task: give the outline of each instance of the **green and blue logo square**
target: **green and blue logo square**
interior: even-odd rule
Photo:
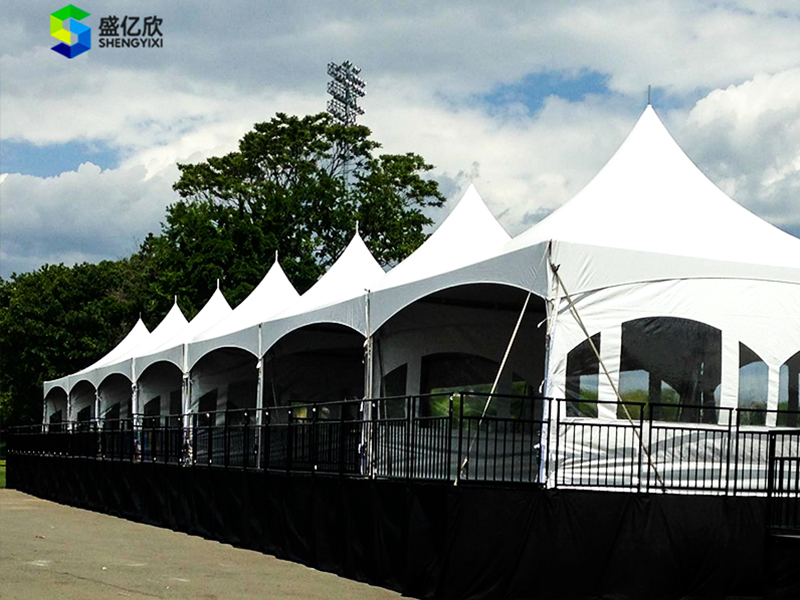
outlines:
[[[61,42],[51,49],[71,59],[91,49],[91,28],[80,22],[91,14],[70,4],[51,14],[50,19],[50,35]]]

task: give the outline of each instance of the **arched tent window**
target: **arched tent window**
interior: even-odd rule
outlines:
[[[303,327],[291,332],[279,340],[269,351],[265,357],[264,372],[264,406],[288,406],[318,402],[337,402],[345,400],[360,399],[364,397],[364,336],[348,327],[337,324],[316,324]]]
[[[767,364],[752,350],[744,344],[739,343],[739,357],[738,414],[738,421],[740,425],[764,425],[766,421],[769,370]]]
[[[256,392],[258,384],[257,358],[249,352],[238,348],[224,347],[208,353],[196,363],[191,372],[191,396],[190,411],[201,413],[200,422],[221,425],[225,423],[226,415],[230,414],[230,419],[238,421],[238,411],[255,408],[257,404]]]
[[[567,355],[566,391],[567,405],[567,415],[574,416],[598,417],[597,403],[591,401],[597,400],[600,368],[598,356],[592,348],[592,343],[599,353],[602,335],[598,333],[591,337],[591,342],[586,340],[575,346]]]
[[[72,389],[70,393],[71,407],[72,418],[79,423],[81,428],[85,428],[95,415],[94,410],[96,398],[95,387],[89,382],[84,380],[77,383]]]
[[[781,366],[780,373],[778,426],[797,427],[800,423],[800,389],[800,351],[794,355]]]
[[[182,399],[182,371],[174,364],[167,361],[163,361],[154,363],[147,367],[139,377],[137,383],[139,390],[139,406],[143,408],[145,413],[149,418],[149,423],[167,424],[170,428],[178,428],[182,425],[180,416],[183,412]],[[164,422],[154,417],[166,417],[170,417]],[[151,407],[148,414],[148,405]]]
[[[143,409],[144,418],[143,423],[143,428],[156,428],[161,426],[161,421],[160,417],[161,413],[161,396],[157,396],[145,402]]]
[[[46,408],[45,417],[45,422],[50,425],[50,432],[62,431],[63,423],[67,420],[67,392],[61,388],[57,387],[50,390],[45,399]]]
[[[105,378],[98,387],[100,402],[99,409],[104,428],[117,428],[120,424],[120,420],[127,420],[132,418],[132,388],[130,379],[124,375],[118,373],[114,373]]]
[[[468,391],[489,392],[500,364],[482,357],[465,353],[442,353],[422,357],[421,388],[421,393],[431,393],[463,390]]]
[[[63,409],[59,409],[49,415],[48,423],[52,426],[59,426],[54,430],[58,431],[64,419]],[[53,431],[53,429],[50,430]]]
[[[653,418],[686,422],[716,423],[718,419],[715,393],[721,382],[721,331],[704,323],[686,319],[670,317],[650,317],[622,323],[622,349],[620,361],[620,393],[623,400],[642,402],[649,406]]]
[[[536,391],[544,376],[545,350],[545,328],[537,326],[546,318],[545,300],[517,288],[495,284],[466,284],[438,291],[415,301],[399,311],[382,324],[374,336],[374,368],[375,394],[382,396],[415,395],[436,387],[430,377],[438,377],[437,368],[461,369],[461,376],[466,376],[463,370],[480,368],[467,357],[482,357],[497,365],[491,374],[478,379],[456,381],[452,385],[492,384],[518,321],[519,327],[497,390],[502,393],[522,392],[521,383],[513,384],[511,374],[516,373]],[[446,355],[464,357],[464,364],[448,359],[436,368],[430,357]],[[428,363],[427,383],[423,381],[423,356]],[[523,318],[519,319],[523,306],[527,306]],[[454,381],[455,374],[450,374],[450,383]],[[449,384],[437,387],[453,387]]]
[[[213,424],[211,418],[217,409],[217,401],[218,389],[213,389],[200,397],[197,402],[198,407],[196,412],[199,413],[197,421],[199,426],[206,427]]]
[[[406,395],[406,390],[408,369],[408,365],[404,363],[385,375],[382,380],[382,384],[381,397],[397,397]]]
[[[104,409],[102,420],[103,418],[102,426],[104,430],[117,430],[121,429],[121,407],[120,402],[118,402]]]

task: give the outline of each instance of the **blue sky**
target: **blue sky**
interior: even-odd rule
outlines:
[[[573,73],[558,71],[530,73],[515,82],[498,85],[489,92],[479,96],[479,101],[484,104],[487,111],[502,110],[506,107],[517,104],[524,106],[532,115],[540,111],[549,97],[559,98],[571,102],[583,102],[589,94],[599,95],[608,94],[608,75],[592,71]]]
[[[159,230],[166,206],[175,201],[176,165],[228,152],[255,122],[267,120],[278,111],[306,115],[326,108],[326,63],[350,60],[361,66],[367,89],[362,120],[389,152],[418,152],[437,167],[433,173],[453,203],[471,180],[509,233],[518,234],[576,194],[613,154],[645,107],[648,84],[659,116],[685,151],[715,183],[745,207],[794,235],[800,235],[800,45],[796,42],[800,8],[796,1],[771,3],[768,10],[755,1],[709,2],[506,2],[502,9],[482,2],[390,3],[284,1],[258,3],[236,0],[226,3],[144,0],[79,3],[94,34],[93,49],[69,61],[50,49],[49,14],[61,6],[37,0],[3,4],[0,21],[0,276],[33,270],[45,264],[117,259],[133,252],[147,233]],[[162,18],[163,48],[99,48],[100,18],[113,15]]]
[[[88,144],[84,142],[76,141],[55,144],[37,145],[27,141],[5,140],[2,144],[2,152],[0,152],[0,171],[4,173],[16,173],[35,176],[43,178],[56,176],[63,172],[76,170],[78,166],[86,162],[90,162],[105,169],[113,169],[119,166],[120,159],[119,152],[114,149],[106,147],[101,143]]]

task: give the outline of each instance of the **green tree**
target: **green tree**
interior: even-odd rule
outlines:
[[[35,272],[12,276],[9,280],[0,280],[0,394],[0,420],[5,425],[42,421],[42,383],[84,368],[104,355],[126,335],[137,319],[142,302],[137,291],[139,284],[139,269],[135,259],[120,261],[105,261],[98,264],[85,264],[69,267],[62,265],[46,265]]]
[[[341,126],[324,113],[300,118],[279,113],[269,122],[259,123],[240,140],[238,151],[197,164],[180,164],[181,177],[174,187],[182,199],[171,206],[161,236],[150,236],[142,247],[157,283],[154,292],[165,305],[175,293],[186,303],[189,316],[199,309],[209,296],[219,278],[231,303],[238,303],[257,285],[277,251],[283,268],[300,291],[307,290],[336,259],[357,228],[380,264],[390,265],[403,259],[425,240],[424,227],[433,223],[423,210],[444,204],[436,182],[424,177],[433,168],[416,154],[376,154],[381,145],[370,139],[371,131],[363,126]]]

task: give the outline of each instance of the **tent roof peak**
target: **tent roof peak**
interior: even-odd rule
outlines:
[[[602,169],[576,196],[531,228],[518,236],[509,245],[510,250],[550,240],[674,255],[708,258],[712,259],[797,267],[797,258],[800,254],[800,240],[778,229],[755,215],[727,196],[689,158],[667,130],[652,106],[648,105],[623,143]]]
[[[446,271],[455,269],[498,253],[511,238],[486,205],[474,184],[470,183],[462,196],[447,216],[426,241],[406,259],[389,271],[381,284],[381,288],[387,288],[432,276]]]

